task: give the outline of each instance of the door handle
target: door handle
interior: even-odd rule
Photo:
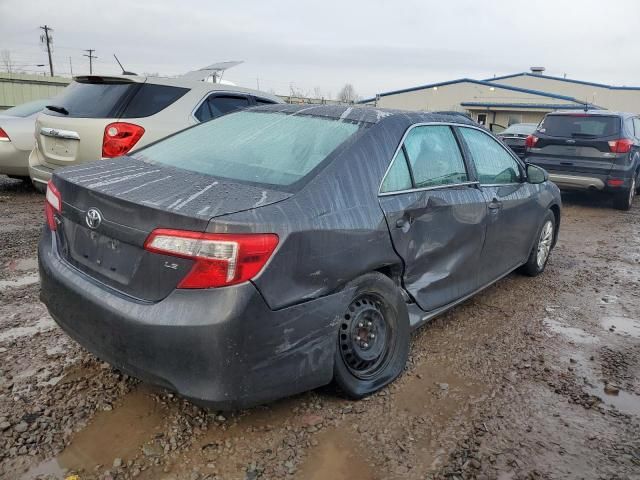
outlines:
[[[503,204],[502,202],[494,198],[490,204],[489,202],[488,208],[493,211],[496,211],[502,208]]]
[[[572,162],[560,162],[561,165],[568,166],[572,166],[575,164]]]
[[[410,216],[406,216],[408,217],[403,217],[398,219],[395,224],[396,228],[403,229],[403,230],[408,229],[413,222],[413,218]]]

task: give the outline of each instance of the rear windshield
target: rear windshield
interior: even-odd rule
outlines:
[[[614,116],[586,115],[548,115],[539,126],[538,131],[547,135],[557,137],[605,137],[618,135],[620,130],[620,119]]]
[[[179,133],[139,151],[132,156],[140,159],[228,179],[278,186],[289,186],[300,180],[321,164],[335,149],[363,127],[359,124],[331,119],[274,112],[241,111],[223,116]]]
[[[45,99],[25,103],[8,109],[4,111],[0,111],[0,115],[4,115],[18,117],[27,117],[43,110],[50,101],[51,100]]]
[[[530,124],[515,124],[508,127],[508,128],[501,132],[501,135],[508,134],[520,134],[527,135],[531,134],[536,130],[537,124],[534,123]]]
[[[79,118],[133,118],[150,116],[162,110],[186,93],[189,89],[177,87],[129,82],[103,81],[81,82],[74,81],[64,89],[61,94],[46,104],[67,110],[68,114],[48,109],[46,114]]]

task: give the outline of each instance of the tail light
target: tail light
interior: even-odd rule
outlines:
[[[0,129],[0,141],[10,141],[10,139],[6,131],[1,128]]]
[[[610,149],[611,153],[628,153],[631,149],[633,145],[633,140],[624,138],[622,139],[612,140],[608,142]]]
[[[232,285],[247,281],[255,277],[263,268],[271,256],[279,241],[278,236],[274,234],[214,234],[188,231],[164,229],[157,229],[150,234],[145,243],[145,249],[151,252],[196,260],[191,270],[181,281],[177,288],[190,289],[211,288]]]
[[[138,125],[122,122],[117,122],[106,125],[104,132],[102,150],[102,157],[111,158],[123,155],[129,152],[139,140],[145,132],[144,128]]]
[[[620,187],[624,185],[624,179],[620,179],[612,178],[607,180],[607,185],[610,187]]]
[[[57,222],[55,216],[56,213],[60,214],[62,206],[62,199],[59,192],[51,180],[47,184],[45,207],[45,216],[48,226],[51,231],[55,231],[57,228]]]
[[[536,144],[539,138],[533,135],[530,135],[526,138],[525,143],[525,147],[528,148],[533,148]]]

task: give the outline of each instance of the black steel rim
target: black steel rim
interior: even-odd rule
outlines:
[[[372,294],[363,294],[354,299],[343,316],[340,324],[339,343],[340,352],[344,363],[352,374],[361,379],[367,379],[374,376],[385,367],[390,355],[390,347],[394,332],[387,320],[388,312],[383,300]]]

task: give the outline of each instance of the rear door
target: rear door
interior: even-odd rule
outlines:
[[[526,159],[530,162],[540,166],[552,173],[566,173],[608,175],[616,158],[616,154],[611,152],[609,141],[621,138],[621,117],[614,116],[583,114],[548,114],[533,135],[537,138],[535,145],[527,150]]]
[[[423,125],[410,129],[401,147],[398,151],[382,183],[379,200],[385,215],[394,247],[404,262],[403,282],[406,289],[424,311],[431,311],[448,304],[474,291],[479,287],[478,278],[479,259],[484,240],[487,209],[484,197],[470,177],[453,130],[447,125]]]
[[[544,213],[535,200],[540,186],[524,182],[523,167],[505,147],[484,130],[467,127],[457,127],[467,151],[473,162],[482,193],[488,204],[488,217],[486,237],[482,253],[480,277],[482,284],[487,284],[502,276],[523,263],[528,257],[534,236],[541,221],[540,215]]]

